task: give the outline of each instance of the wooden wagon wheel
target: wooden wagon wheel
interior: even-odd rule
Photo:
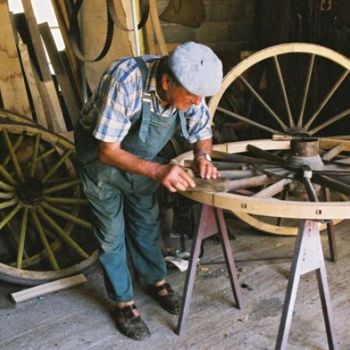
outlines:
[[[20,115],[7,110],[2,108],[0,108],[0,121],[4,123],[4,122],[8,121],[17,123],[37,125],[33,120],[25,116]]]
[[[289,135],[326,136],[345,139],[349,137],[350,131],[347,118],[350,114],[347,97],[350,86],[350,81],[348,77],[350,69],[350,63],[349,59],[332,50],[315,44],[299,43],[290,43],[275,46],[262,50],[250,56],[237,65],[225,76],[220,90],[209,102],[209,108],[216,121],[231,117],[248,127],[237,131],[236,135],[239,140],[262,138],[269,138],[275,134]],[[279,223],[270,223],[250,214],[240,212],[235,214],[251,226],[272,234],[293,235],[297,233],[297,227]]]
[[[74,147],[72,143],[59,136],[32,125],[6,122],[1,122],[0,129],[0,199],[0,278],[12,282],[26,284],[36,284],[74,274],[91,265],[98,258],[98,252],[94,250],[96,245],[89,233],[92,225],[83,218],[87,211],[86,200],[80,196],[80,182],[77,177],[74,165]]]
[[[196,179],[197,189],[180,193],[185,196],[198,202],[239,213],[251,214],[270,217],[283,217],[291,219],[308,219],[312,220],[335,219],[344,219],[349,217],[350,201],[340,201],[336,198],[350,195],[350,141],[327,139],[311,139],[297,138],[290,141],[258,140],[236,142],[214,146],[213,156],[218,167],[222,165],[233,170],[223,170],[221,174],[227,179],[209,180]],[[294,191],[297,186],[302,186],[307,197],[294,200],[281,196],[284,191]],[[317,156],[313,154],[307,157],[297,155],[295,150],[307,149],[308,144],[319,144],[320,152]],[[193,157],[192,152],[186,152],[173,160],[180,164],[187,167],[187,161],[192,161]],[[340,197],[322,196],[329,190],[338,193]],[[276,156],[274,151],[281,151],[281,156]]]

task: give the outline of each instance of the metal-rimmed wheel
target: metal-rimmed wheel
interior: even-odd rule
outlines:
[[[288,135],[333,137],[344,139],[349,138],[350,130],[348,126],[348,117],[350,113],[347,96],[347,92],[350,87],[349,73],[350,69],[350,60],[344,56],[330,49],[318,45],[305,43],[288,43],[267,48],[253,54],[231,69],[224,78],[220,91],[208,101],[211,115],[215,115],[215,124],[226,118],[233,118],[240,123],[239,128],[235,132],[235,137],[239,140],[269,138],[273,135]],[[280,222],[276,224],[262,222],[260,217],[245,214],[240,212],[235,214],[241,219],[256,228],[272,234],[293,235],[297,233],[297,227],[285,225]]]
[[[88,212],[87,202],[82,196],[80,189],[80,183],[74,165],[74,145],[64,138],[32,125],[3,122],[0,126],[0,144],[3,151],[0,155],[0,278],[13,282],[31,285],[67,276],[78,272],[94,263],[98,256],[95,242],[90,233],[91,225],[85,218]]]
[[[344,219],[349,217],[350,202],[345,200],[350,194],[350,141],[327,139],[312,139],[296,138],[291,141],[257,140],[236,142],[214,146],[213,154],[215,165],[222,169],[221,175],[227,178],[214,181],[198,181],[198,190],[182,192],[185,196],[198,202],[239,213],[254,215],[260,217],[296,219],[329,220]],[[191,161],[193,157],[192,152],[188,152],[176,157],[175,161],[182,165],[187,166],[186,161]],[[309,143],[319,143],[319,153],[303,154]],[[274,154],[277,150],[281,153],[278,157]],[[335,195],[330,197],[329,190]]]

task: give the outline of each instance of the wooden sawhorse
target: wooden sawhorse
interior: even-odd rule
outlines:
[[[325,264],[318,224],[316,221],[308,220],[301,220],[299,226],[298,232],[289,280],[286,293],[278,335],[275,348],[277,350],[285,350],[287,346],[287,342],[292,320],[292,316],[300,278],[304,274],[314,271],[316,272],[320,296],[326,328],[329,349],[334,350],[338,349],[333,324],[334,324],[329,290],[326,273]]]
[[[176,332],[179,336],[189,312],[190,303],[191,299],[196,272],[197,264],[200,252],[201,244],[203,240],[217,233],[219,233],[221,239],[226,265],[229,273],[231,286],[237,308],[241,309],[241,294],[232,250],[230,244],[222,209],[203,204],[201,210],[201,212],[194,238],[190,258],[189,267],[187,271],[182,300],[182,304],[177,326]]]

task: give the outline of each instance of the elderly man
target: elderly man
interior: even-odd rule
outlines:
[[[216,178],[218,173],[210,159],[212,145],[209,113],[204,98],[216,93],[220,86],[223,72],[221,62],[211,49],[204,45],[192,42],[187,42],[178,46],[168,57],[147,56],[122,58],[112,63],[102,76],[99,86],[83,109],[75,130],[75,141],[83,188],[92,209],[94,233],[100,244],[101,251],[100,260],[103,268],[106,287],[110,298],[116,302],[116,321],[118,329],[128,337],[138,340],[148,337],[150,332],[135,305],[131,278],[127,263],[126,246],[139,281],[147,287],[150,293],[169,313],[178,314],[180,306],[180,297],[165,280],[166,267],[158,241],[160,236],[159,210],[156,200],[156,189],[159,183],[172,192],[182,191],[195,186],[192,177],[178,165],[162,164],[157,155],[177,130],[193,145],[195,167],[202,178]]]

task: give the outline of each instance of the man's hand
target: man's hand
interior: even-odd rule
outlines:
[[[216,167],[211,163],[212,162],[208,160],[203,156],[201,155],[196,157],[195,156],[193,164],[195,172],[199,174],[201,178],[208,179],[214,179],[218,178],[218,171]]]
[[[196,185],[194,181],[190,175],[185,171],[185,169],[180,166],[176,165],[172,165],[159,165],[157,172],[157,180],[161,182],[161,184],[167,188],[170,192],[185,191],[190,187],[195,187]]]

